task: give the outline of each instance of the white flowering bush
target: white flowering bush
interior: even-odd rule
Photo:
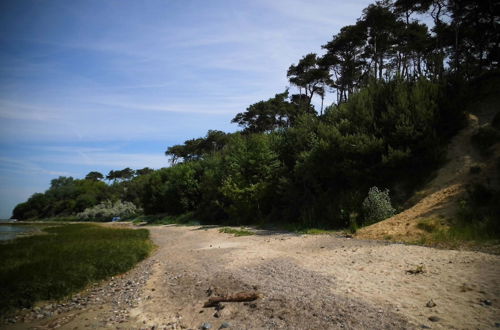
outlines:
[[[368,196],[364,200],[362,204],[363,212],[366,225],[367,224],[371,224],[383,220],[392,216],[396,213],[395,209],[392,207],[389,194],[389,190],[387,189],[383,191],[375,186],[369,189]]]
[[[115,217],[125,218],[130,217],[142,213],[142,209],[137,207],[132,202],[122,201],[119,200],[115,202],[108,200],[103,202],[92,207],[90,207],[81,212],[77,214],[77,217],[82,220],[91,220],[95,219],[104,221],[113,219]]]

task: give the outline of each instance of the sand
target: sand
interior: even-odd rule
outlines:
[[[153,255],[134,270],[118,278],[121,283],[140,283],[135,297],[127,297],[129,304],[119,304],[119,299],[113,299],[113,294],[120,295],[120,290],[111,290],[111,299],[95,299],[111,285],[109,280],[85,294],[93,296],[83,307],[54,316],[28,322],[5,325],[7,329],[38,328],[84,329],[91,328],[154,329],[199,329],[205,322],[215,330],[224,324],[233,329],[409,329],[430,327],[434,329],[493,329],[500,320],[500,257],[479,252],[445,250],[416,246],[345,238],[328,235],[302,235],[268,232],[260,232],[254,236],[240,237],[219,233],[217,228],[164,226],[150,227],[153,240],[159,246]],[[238,292],[257,292],[261,297],[253,302],[223,302],[223,310],[202,307],[210,296]],[[431,299],[436,307],[426,306]],[[417,274],[409,274],[413,270],[423,270]],[[116,277],[112,285],[119,287]],[[118,312],[121,318],[112,318]]]

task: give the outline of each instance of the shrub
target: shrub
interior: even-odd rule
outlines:
[[[92,207],[85,209],[84,211],[77,214],[77,218],[84,220],[90,220],[109,221],[114,217],[118,217],[125,218],[134,216],[140,213],[142,213],[142,209],[136,207],[133,203],[125,201],[120,201],[112,202],[108,200]]]
[[[384,192],[375,186],[369,189],[368,196],[364,200],[362,204],[365,222],[365,224],[371,224],[383,220],[392,216],[395,214],[395,209],[392,207],[389,195],[389,191],[387,188]]]
[[[471,166],[469,172],[471,174],[479,174],[481,171],[482,170],[480,166]]]
[[[476,184],[467,188],[467,195],[465,199],[461,201],[458,216],[458,221],[455,225],[455,230],[468,235],[461,235],[465,238],[474,240],[489,239],[496,239],[500,238],[500,206],[498,202],[500,199],[500,191],[491,187],[480,184]]]
[[[487,126],[479,129],[477,133],[471,137],[471,141],[479,150],[483,155],[488,156],[490,153],[490,147],[492,146],[500,141],[500,131],[491,126]]]
[[[499,130],[500,130],[500,111],[498,112],[497,112],[495,116],[493,118],[491,124],[491,126]]]

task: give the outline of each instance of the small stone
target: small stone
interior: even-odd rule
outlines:
[[[496,322],[495,325],[496,328],[500,328],[500,322]]]
[[[202,324],[201,329],[204,330],[211,329],[212,327],[212,325],[210,323],[206,322]]]
[[[219,329],[230,328],[231,324],[227,322],[223,322],[219,328]]]
[[[216,312],[212,315],[216,318],[219,318],[220,317],[220,313],[218,312]]]
[[[491,306],[492,304],[493,303],[489,300],[487,299],[483,299],[479,302],[481,302],[481,304],[487,306]]]
[[[428,318],[431,322],[437,322],[441,320],[442,319],[436,316],[432,316]]]
[[[426,307],[431,308],[435,307],[436,305],[432,299],[430,300],[426,303]]]
[[[420,328],[425,329],[430,329],[432,328],[426,325],[422,324],[420,327]]]

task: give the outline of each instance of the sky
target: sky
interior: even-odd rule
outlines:
[[[258,0],[246,1],[224,0],[150,0],[146,1],[118,0],[1,0],[0,5],[0,218],[10,218],[13,207],[36,192],[43,192],[49,187],[51,179],[64,175],[82,179],[88,172],[96,170],[104,174],[116,169],[149,167],[156,169],[170,165],[164,150],[188,139],[204,136],[209,129],[232,132],[240,129],[229,121],[253,103],[270,98],[290,87],[286,75],[287,68],[309,52],[323,53],[322,47],[345,25],[353,24],[371,0]]]

